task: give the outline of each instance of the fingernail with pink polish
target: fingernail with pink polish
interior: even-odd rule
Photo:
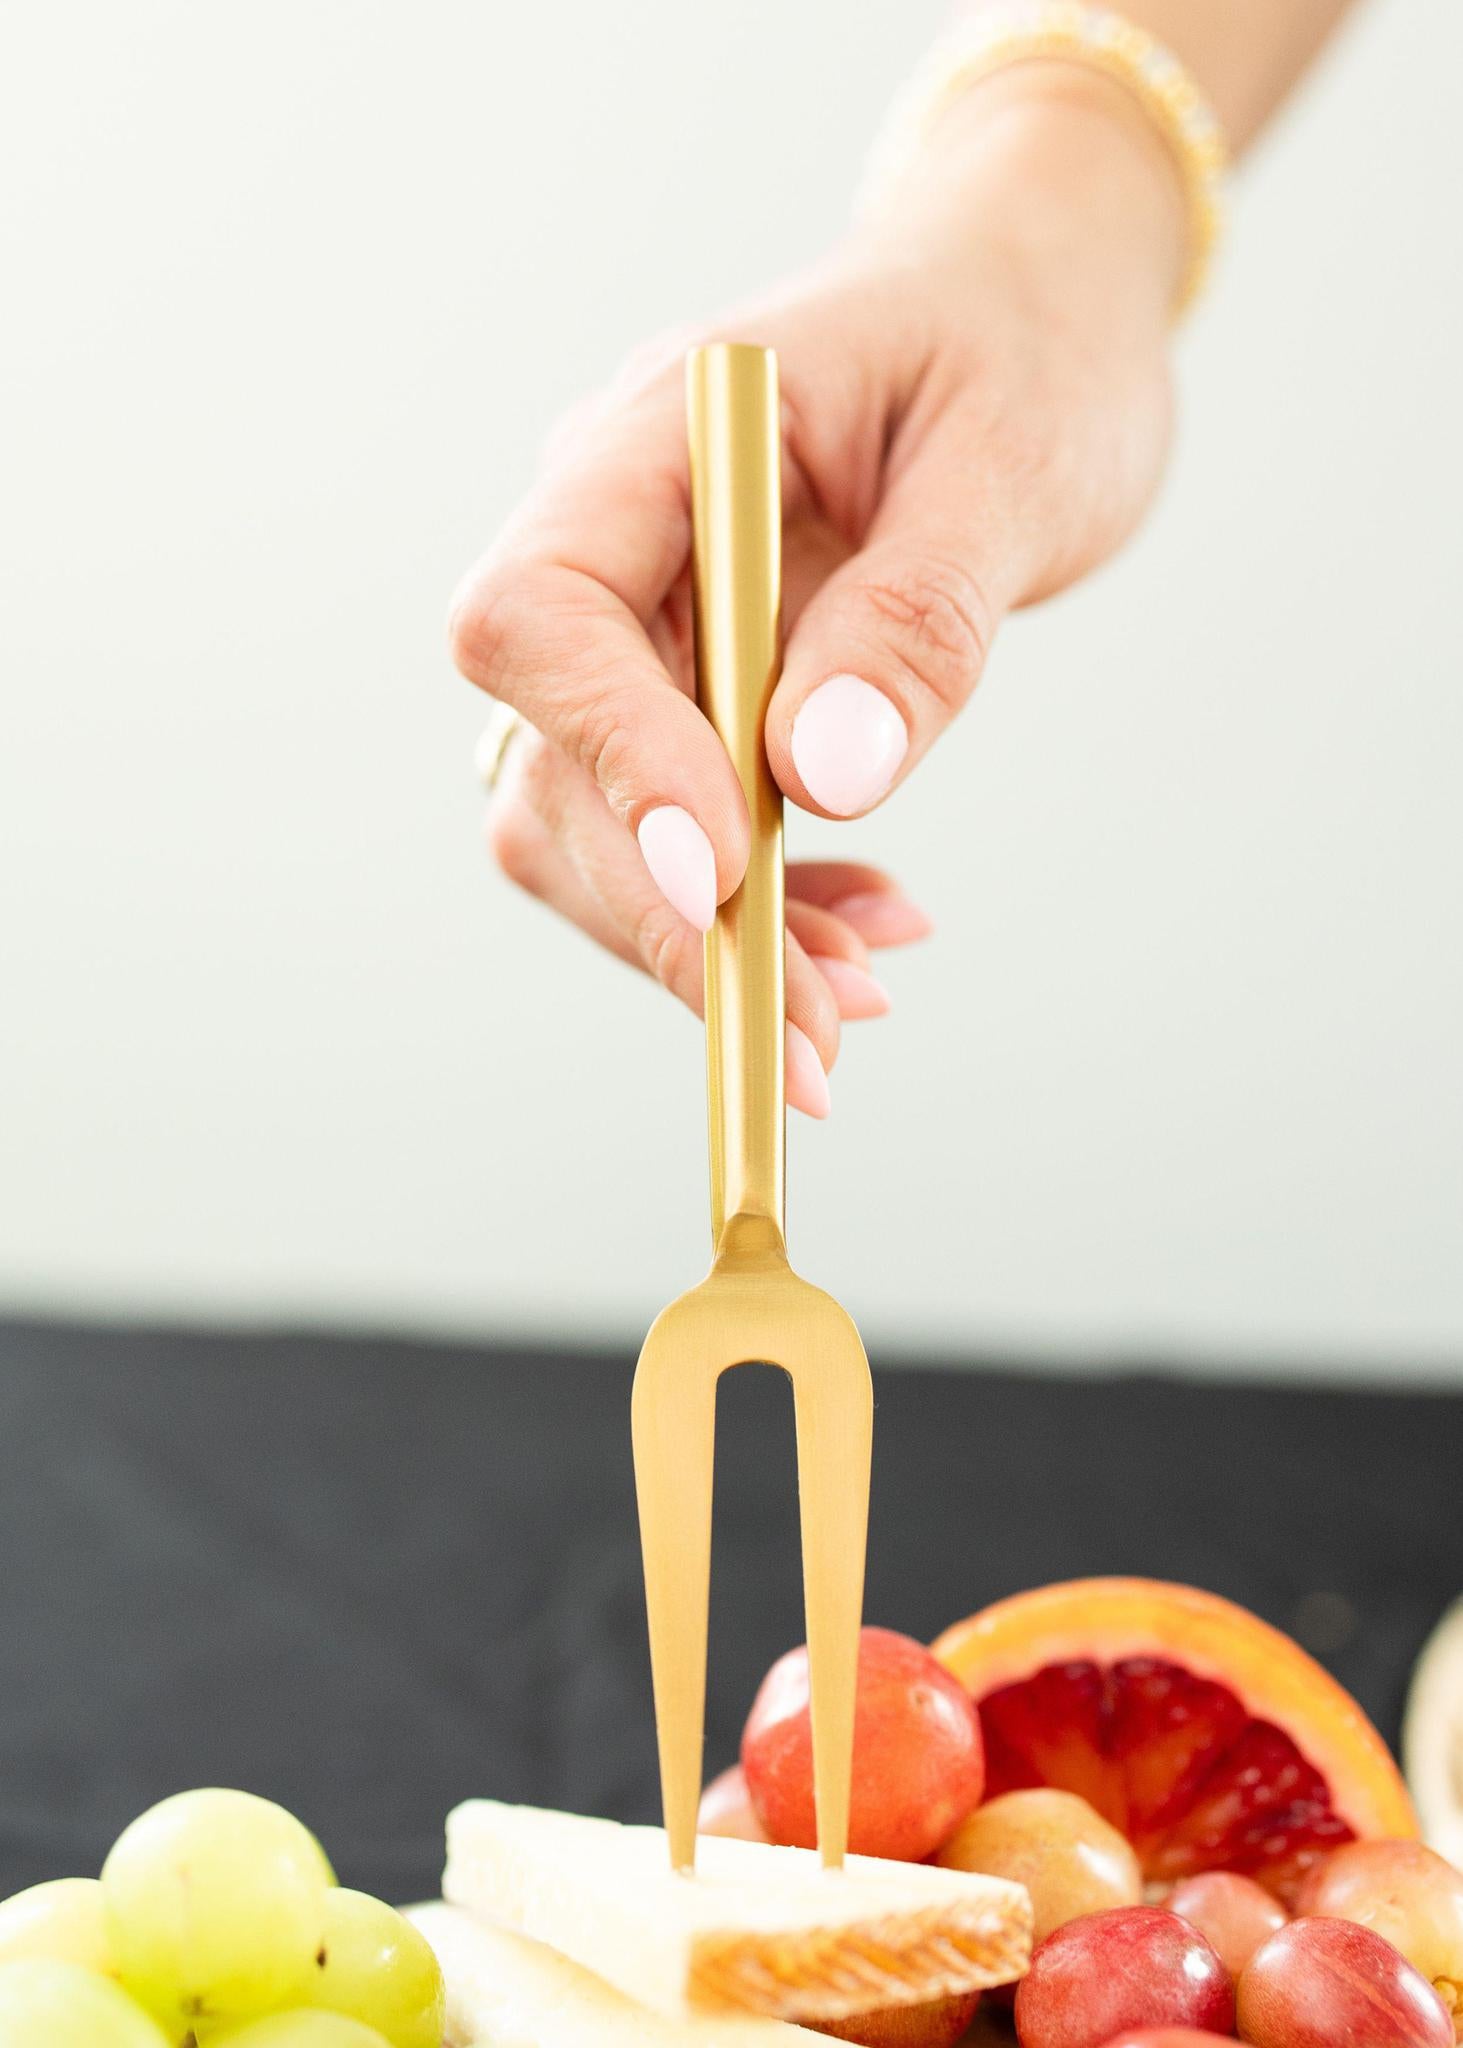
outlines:
[[[879,947],[905,944],[929,936],[935,927],[925,912],[898,891],[871,891],[853,894],[829,904],[830,911],[850,925],[866,944]]]
[[[701,932],[710,930],[716,910],[716,882],[715,855],[706,833],[683,807],[665,804],[648,812],[639,825],[637,838],[652,879],[672,906]]]
[[[786,1027],[786,1093],[788,1104],[819,1120],[827,1117],[832,1106],[827,1076],[812,1042],[800,1028],[789,1022]]]
[[[821,684],[805,701],[794,721],[790,743],[794,763],[809,794],[826,810],[840,816],[853,815],[874,803],[891,785],[908,748],[908,729],[889,696],[853,674],[838,674]]]
[[[880,1017],[887,1014],[891,1006],[890,994],[875,977],[854,964],[839,957],[814,955],[811,962],[827,982],[836,998],[840,1019],[851,1021]]]

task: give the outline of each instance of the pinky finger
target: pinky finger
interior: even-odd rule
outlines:
[[[831,912],[852,929],[866,946],[878,948],[907,944],[928,936],[934,927],[927,913],[907,896],[896,881],[880,869],[861,863],[808,861],[788,864],[787,887],[789,897]]]
[[[852,926],[837,915],[789,896],[786,908],[787,928],[832,990],[842,1021],[853,1021],[881,1017],[890,1011],[889,992],[870,971],[868,947]]]

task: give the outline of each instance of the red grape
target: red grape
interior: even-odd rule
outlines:
[[[1205,1937],[1236,1980],[1257,1948],[1288,1921],[1289,1916],[1275,1898],[1253,1880],[1232,1872],[1216,1871],[1197,1874],[1181,1881],[1164,1901],[1167,1908],[1193,1924]]]
[[[740,1766],[733,1766],[719,1774],[703,1791],[698,1814],[697,1830],[700,1834],[766,1843],[769,1839],[752,1806],[744,1774]]]
[[[1352,1843],[1338,1850],[1308,1877],[1299,1903],[1302,1913],[1333,1916],[1369,1927],[1393,1945],[1434,1985],[1459,2024],[1463,2002],[1463,1876],[1452,1864],[1414,1840],[1377,1840]]]
[[[1255,1953],[1238,1986],[1238,2022],[1241,2039],[1260,2048],[1454,2048],[1454,2025],[1427,1980],[1388,1942],[1371,1930],[1342,1919],[1302,1916],[1276,1933]]]
[[[983,1748],[975,1705],[958,1681],[915,1640],[881,1628],[864,1628],[860,1638],[849,1848],[856,1853],[920,1862],[937,1850],[980,1798],[984,1782]],[[756,1815],[773,1842],[802,1847],[816,1846],[807,1651],[803,1646],[779,1659],[762,1683],[742,1738],[741,1760]]]
[[[1103,2044],[1103,2048],[1206,2048],[1206,2044],[1227,2040],[1233,2037],[1185,2027],[1158,2027],[1125,2032],[1108,2043]]]
[[[1142,1878],[1136,1855],[1124,1836],[1077,1794],[1042,1788],[1012,1791],[980,1806],[962,1822],[937,1859],[947,1867],[999,1876],[1026,1886],[1032,1900],[1036,1944],[1068,1920],[1112,1907],[1137,1904],[1142,1898]]]
[[[1181,2027],[1227,2035],[1233,2028],[1234,2002],[1232,1984],[1219,1958],[1200,1933],[1174,1913],[1151,1907],[1130,1905],[1068,1921],[1039,1946],[1017,1992],[1014,2014],[1021,2048],[1100,2048],[1125,2028]]]

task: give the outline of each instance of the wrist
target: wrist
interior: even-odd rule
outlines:
[[[1058,305],[1086,316],[1105,309],[1168,323],[1185,267],[1190,232],[1182,183],[1173,155],[1138,101],[1120,83],[1092,70],[1058,60],[1031,59],[979,78],[951,100],[902,174],[881,217],[858,230],[860,241],[883,262],[927,266],[957,277],[994,244],[1018,258]]]

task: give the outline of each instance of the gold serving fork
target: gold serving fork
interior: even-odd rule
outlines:
[[[740,779],[751,818],[751,854],[741,886],[720,908],[706,943],[705,984],[713,1258],[708,1278],[662,1311],[646,1337],[633,1386],[632,1423],[664,1815],[673,1867],[692,1870],[702,1773],[717,1381],[724,1370],[752,1361],[786,1370],[794,1391],[818,1837],[823,1863],[837,1869],[846,1851],[872,1433],[872,1388],[866,1356],[854,1322],[834,1300],[793,1273],[784,1242],[785,1084],[785,938],[781,795],[767,763],[762,730],[778,671],[781,582],[780,416],[776,354],[752,345],[715,344],[690,351],[687,376],[698,702],[725,745]]]

